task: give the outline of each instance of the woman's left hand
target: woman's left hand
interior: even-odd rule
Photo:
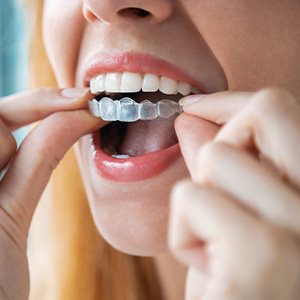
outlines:
[[[294,300],[299,299],[300,290],[300,105],[293,96],[284,90],[272,88],[253,93],[225,92],[209,95],[197,102],[184,106],[184,112],[176,121],[176,128],[183,154],[193,180],[178,183],[172,192],[169,243],[170,249],[178,259],[188,265],[189,269],[187,280],[186,299],[213,300],[251,299]],[[197,129],[201,130],[203,119],[222,127],[210,143],[202,145]]]

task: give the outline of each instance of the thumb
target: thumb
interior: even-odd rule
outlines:
[[[39,200],[48,182],[52,172],[69,148],[83,135],[107,124],[100,119],[91,117],[89,113],[85,110],[77,110],[79,111],[57,112],[45,119],[30,132],[22,144],[13,161],[7,173],[0,184],[0,209],[3,209],[16,223],[21,222],[20,227],[28,231],[33,214]]]

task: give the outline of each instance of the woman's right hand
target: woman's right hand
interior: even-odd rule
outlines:
[[[9,165],[8,170],[0,183],[0,299],[11,300],[27,300],[29,296],[29,277],[28,262],[26,254],[28,233],[32,217],[40,197],[48,182],[51,174],[68,149],[83,135],[103,126],[105,122],[93,117],[86,111],[87,101],[90,96],[87,89],[68,89],[64,90],[52,89],[40,89],[10,96],[0,100],[0,170]],[[15,139],[11,134],[14,129],[42,120],[27,136],[17,151]]]
[[[192,179],[176,186],[172,194],[170,214],[169,246],[175,256],[189,267],[186,292],[186,299],[206,299],[239,300],[254,299],[291,300],[299,299],[300,289],[300,174],[299,170],[300,128],[300,109],[299,100],[287,91],[279,88],[268,88],[255,92],[228,91],[209,95],[204,97],[192,96],[186,99],[193,102],[183,107],[185,113],[180,115],[176,121],[176,126],[179,142]],[[215,128],[215,134],[204,144],[201,132],[207,123],[207,128]]]

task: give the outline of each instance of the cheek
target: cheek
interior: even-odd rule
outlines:
[[[298,82],[300,61],[299,57],[300,45],[299,41],[300,27],[300,1],[296,0],[286,1],[277,1],[275,6],[273,0],[203,0],[181,0],[189,16],[220,63],[224,70],[228,81],[229,89],[238,90],[256,90],[269,85],[275,85],[282,86],[291,90],[296,90],[292,83]]]
[[[44,5],[43,24],[43,38],[47,55],[54,72],[59,85],[60,87],[74,86],[75,75],[78,55],[80,49],[80,45],[85,25],[85,21],[82,12],[82,1],[80,0],[65,1],[59,0],[47,0]]]

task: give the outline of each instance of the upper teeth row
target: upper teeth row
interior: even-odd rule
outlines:
[[[109,73],[101,74],[92,78],[90,81],[91,94],[97,94],[105,91],[112,93],[132,93],[141,91],[146,92],[157,92],[158,90],[163,93],[168,95],[181,93],[184,96],[188,95],[192,93],[199,93],[199,90],[195,88],[191,85],[184,82],[179,82],[170,78],[153,74],[144,74],[128,72],[117,72],[113,73]]]

